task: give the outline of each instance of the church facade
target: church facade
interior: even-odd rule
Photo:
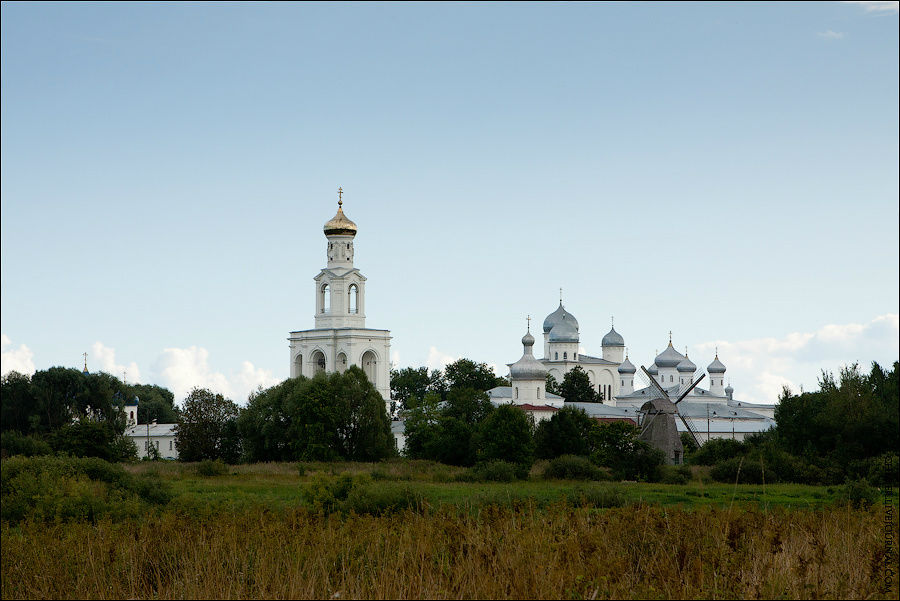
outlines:
[[[292,331],[288,337],[290,356],[290,375],[295,378],[300,376],[311,377],[320,372],[342,372],[352,365],[360,367],[390,407],[390,330],[366,328],[365,305],[366,278],[354,265],[354,242],[358,226],[344,215],[340,198],[336,215],[326,223],[323,229],[327,242],[326,250],[327,264],[314,279],[314,298],[312,303],[315,308],[313,329]]]

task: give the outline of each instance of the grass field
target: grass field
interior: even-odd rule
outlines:
[[[702,472],[688,485],[604,482],[578,483],[533,479],[515,483],[475,483],[454,481],[462,470],[425,462],[401,461],[375,464],[265,464],[229,467],[219,476],[200,476],[196,465],[172,463],[139,464],[126,467],[133,474],[155,473],[174,495],[166,505],[151,507],[142,515],[94,520],[2,522],[2,598],[583,598],[897,598],[897,577],[887,581],[888,568],[897,571],[897,523],[879,503],[864,510],[835,502],[840,490],[796,485],[752,486],[705,483]],[[392,490],[413,491],[414,505],[382,513],[330,512],[309,504],[309,491],[321,482],[337,482],[342,472],[352,474],[356,486],[393,498]],[[895,496],[888,498],[891,516],[897,515]]]

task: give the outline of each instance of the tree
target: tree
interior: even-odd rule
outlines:
[[[661,467],[665,461],[665,454],[639,438],[639,431],[635,425],[624,421],[617,421],[602,424],[592,431],[593,445],[594,450],[590,459],[597,465],[608,467],[612,470],[614,476],[620,479],[654,481],[658,479]]]
[[[449,390],[468,388],[482,392],[503,384],[505,380],[496,376],[492,368],[484,363],[476,363],[471,360],[462,358],[445,366],[444,374]]]
[[[416,368],[408,367],[400,370],[391,370],[391,393],[393,398],[400,403],[403,409],[411,408],[409,404],[410,399],[417,401],[422,400],[429,389],[431,382],[427,367]]]
[[[542,421],[537,425],[535,432],[535,453],[538,458],[545,459],[550,459],[563,455],[570,455],[589,456],[591,451],[591,433],[597,427],[597,423],[587,415],[584,409],[568,406],[556,412],[550,419]]]
[[[561,392],[559,388],[559,384],[556,379],[552,374],[548,373],[546,377],[546,392],[552,394],[561,395]]]
[[[174,395],[170,390],[156,385],[144,384],[128,386],[128,400],[138,397],[137,423],[146,424],[155,420],[159,423],[176,423],[178,419],[178,410],[174,403]]]
[[[469,425],[475,425],[481,422],[495,409],[486,392],[478,391],[471,388],[453,388],[448,392],[445,406],[443,412],[444,416],[455,418]]]
[[[194,388],[185,399],[175,434],[175,444],[179,454],[179,459],[183,461],[195,461],[220,459],[231,462],[238,461],[234,451],[235,443],[228,437],[234,435],[235,429],[230,423],[238,419],[239,407],[232,401],[207,389]]]
[[[504,404],[491,413],[480,425],[476,443],[478,461],[488,461],[501,460],[516,464],[518,477],[525,478],[534,460],[534,444],[533,433],[534,425],[531,417],[519,408],[511,404]]]
[[[564,375],[563,381],[559,388],[559,394],[564,397],[567,402],[598,402],[598,395],[591,384],[588,374],[580,366],[576,366]]]

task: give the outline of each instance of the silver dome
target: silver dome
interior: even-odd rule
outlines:
[[[685,357],[675,350],[670,342],[666,349],[656,357],[654,363],[657,367],[666,368],[676,367]]]
[[[603,338],[601,343],[603,347],[612,346],[625,346],[624,339],[613,327]]]
[[[626,356],[624,361],[618,368],[618,372],[622,374],[632,374],[636,373],[636,368],[630,361]]]
[[[658,370],[657,365],[653,364],[646,370],[652,375],[658,375]]]
[[[543,323],[543,332],[546,334],[550,332],[555,325],[565,319],[573,323],[576,330],[578,329],[578,322],[572,314],[565,310],[561,301],[559,307],[552,313],[546,317]]]
[[[726,372],[726,368],[723,363],[719,360],[717,354],[715,358],[709,365],[707,368],[707,372],[711,374],[720,374]]]
[[[683,360],[677,364],[676,368],[678,372],[683,373],[692,373],[696,371],[697,367],[686,355]]]
[[[577,323],[573,325],[573,321],[564,318],[554,325],[549,334],[549,342],[579,342],[579,336],[577,328]]]
[[[515,363],[510,366],[510,374],[511,380],[545,380],[548,372],[547,368],[541,363],[534,358],[532,350],[534,339],[529,331],[522,339],[523,347],[523,356]]]

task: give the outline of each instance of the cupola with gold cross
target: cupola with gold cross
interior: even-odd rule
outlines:
[[[355,223],[345,216],[342,209],[342,188],[340,186],[338,190],[339,197],[338,208],[336,215],[324,225],[323,229],[326,236],[335,235],[344,235],[355,236],[357,232],[357,227]]]

